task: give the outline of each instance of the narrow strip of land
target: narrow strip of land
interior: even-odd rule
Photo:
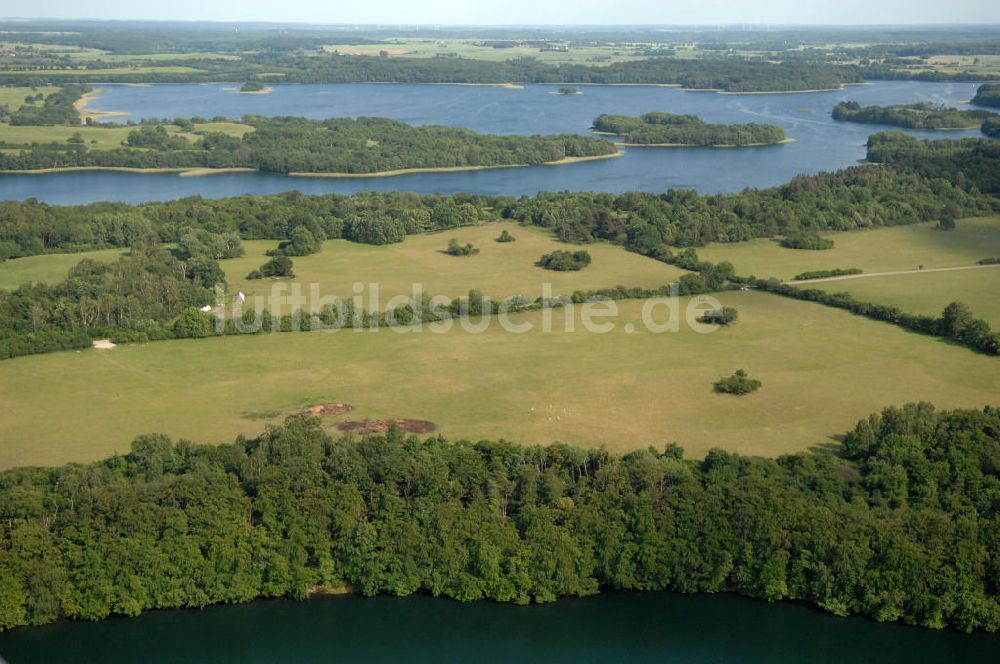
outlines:
[[[980,269],[995,268],[1000,267],[1000,264],[990,264],[988,265],[971,265],[937,268],[915,269],[897,271],[875,272],[804,280],[794,280],[785,282],[792,285],[817,283],[874,277],[900,275],[920,273],[928,273]]]

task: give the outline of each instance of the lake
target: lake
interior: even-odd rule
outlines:
[[[423,596],[404,598],[325,597],[306,601],[260,601],[244,605],[150,612],[135,618],[117,618],[90,623],[68,621],[0,635],[0,653],[11,664],[64,661],[143,662],[204,661],[222,662],[421,661],[600,661],[770,662],[774,661],[829,662],[995,661],[1000,648],[1000,637],[877,623],[861,618],[836,618],[804,605],[767,603],[731,595],[695,595],[609,592],[593,597],[525,607],[485,602],[462,603]]]
[[[230,173],[199,177],[105,172],[77,172],[42,175],[0,174],[0,199],[36,198],[50,203],[71,204],[107,200],[132,202],[173,199],[193,195],[215,198],[251,193],[264,194],[296,189],[311,194],[368,190],[401,190],[425,193],[535,194],[539,191],[664,191],[670,188],[692,188],[707,194],[782,184],[797,175],[848,167],[864,157],[866,137],[887,127],[833,121],[829,114],[836,102],[851,98],[863,104],[892,104],[924,101],[957,106],[973,97],[975,84],[887,81],[855,86],[832,92],[729,95],[650,86],[580,86],[581,96],[555,95],[556,85],[529,85],[519,89],[488,86],[388,84],[281,85],[266,95],[240,94],[230,85],[100,86],[107,91],[92,102],[90,108],[130,113],[108,121],[163,117],[269,115],[295,115],[319,118],[366,115],[390,117],[414,124],[432,123],[466,127],[485,133],[511,134],[588,133],[592,119],[601,113],[640,114],[655,110],[698,115],[710,123],[760,122],[781,125],[796,142],[784,145],[737,149],[693,148],[629,148],[620,158],[555,167],[547,166],[444,173],[423,173],[384,178],[320,179],[253,173]],[[980,136],[978,131],[908,133],[924,137]]]

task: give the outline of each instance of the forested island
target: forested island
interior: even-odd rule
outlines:
[[[260,597],[304,598],[326,591],[406,596],[420,591],[468,602],[483,599],[524,604],[595,594],[602,589],[734,592],[771,601],[799,599],[838,616],[854,614],[934,628],[995,631],[1000,627],[1000,610],[994,585],[1000,561],[990,554],[1000,536],[994,510],[1000,495],[1000,411],[994,408],[938,412],[928,404],[912,404],[863,419],[844,438],[836,454],[802,452],[769,459],[713,450],[702,460],[686,459],[677,444],[620,455],[565,446],[523,447],[507,442],[422,440],[393,428],[386,434],[332,438],[314,417],[294,416],[260,436],[217,446],[176,443],[156,433],[135,438],[129,453],[90,464],[7,470],[0,478],[0,629],[43,624],[65,617],[92,620],[162,608],[245,602]]]
[[[986,83],[979,87],[976,94],[971,101],[972,104],[991,107],[1000,107],[1000,84],[996,83]]]
[[[914,129],[930,129],[934,130],[955,129],[970,129],[980,127],[985,120],[996,117],[993,112],[978,110],[961,110],[928,103],[919,103],[906,105],[878,106],[863,106],[853,101],[845,101],[837,104],[831,113],[834,120],[862,123],[891,125]]]
[[[642,146],[665,146],[744,147],[780,144],[788,141],[783,128],[774,125],[760,124],[710,124],[693,115],[682,115],[660,112],[650,112],[638,117],[606,114],[599,115],[593,122],[593,130],[622,137],[625,145]]]
[[[511,136],[483,135],[467,129],[428,125],[412,126],[386,118],[339,118],[321,121],[292,117],[269,118],[253,116],[242,119],[252,130],[239,137],[217,131],[189,132],[182,136],[168,132],[163,124],[154,122],[135,127],[120,149],[98,149],[81,140],[63,143],[12,146],[0,154],[0,171],[25,171],[65,168],[205,169],[245,168],[274,173],[333,174],[355,175],[404,172],[409,170],[468,169],[560,163],[617,155],[617,148],[607,140],[571,134],[548,136]],[[189,131],[193,123],[181,119],[182,128]]]

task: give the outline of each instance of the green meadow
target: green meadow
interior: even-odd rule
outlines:
[[[59,88],[47,86],[41,86],[36,88],[26,87],[6,87],[0,86],[0,106],[6,106],[12,113],[24,105],[26,96],[41,93],[47,96],[54,92]]]
[[[859,268],[867,272],[913,270],[922,265],[926,267],[948,267],[974,264],[982,258],[1000,256],[1000,216],[958,220],[955,231],[939,231],[930,223],[827,234],[836,243],[832,249],[818,251],[783,248],[773,239],[759,239],[734,244],[714,243],[697,250],[700,257],[711,262],[728,261],[733,263],[738,274],[791,280],[796,274],[808,271],[843,268]]]
[[[199,441],[227,441],[238,433],[253,434],[290,413],[321,403],[352,403],[354,412],[323,418],[329,428],[346,419],[409,418],[433,421],[446,437],[503,438],[525,443],[562,442],[617,450],[678,442],[696,457],[714,447],[770,456],[829,444],[859,418],[886,405],[926,399],[943,408],[1000,404],[1000,360],[825,306],[754,292],[721,294],[722,303],[740,308],[736,326],[703,335],[682,324],[680,333],[653,333],[640,326],[641,302],[619,302],[614,330],[603,335],[583,330],[577,307],[575,332],[565,331],[566,310],[552,310],[552,332],[542,332],[543,311],[512,315],[511,322],[532,324],[534,329],[515,335],[495,324],[477,335],[456,326],[444,334],[427,329],[286,333],[160,342],[17,358],[0,362],[0,467],[92,460],[127,450],[134,435],[154,431]],[[759,391],[741,398],[712,393],[712,382],[742,367],[764,383]],[[657,321],[667,316],[662,306],[653,311]]]
[[[367,294],[369,283],[378,283],[381,296],[410,295],[413,283],[421,283],[426,294],[457,297],[475,288],[496,299],[518,294],[535,298],[542,294],[543,283],[550,283],[552,295],[570,294],[574,291],[622,285],[653,288],[676,281],[684,271],[630,252],[612,244],[592,244],[585,247],[593,258],[592,264],[579,272],[557,272],[536,267],[535,262],[544,254],[568,247],[543,230],[502,222],[461,228],[445,232],[407,236],[404,242],[385,246],[373,246],[342,240],[325,240],[320,253],[293,258],[295,281],[302,284],[303,293],[309,293],[309,284],[318,283],[323,295],[352,296],[355,282],[363,283]],[[247,274],[269,259],[264,252],[277,246],[275,241],[244,241],[246,257],[221,261],[231,291],[240,290],[249,295],[268,295],[276,282],[271,280],[245,280]],[[459,257],[443,253],[452,238],[464,245],[471,242],[481,251],[476,255]],[[517,240],[509,243],[497,243],[494,239],[507,229]]]
[[[62,254],[49,254],[12,259],[0,263],[0,289],[12,289],[29,282],[42,282],[54,284],[65,278],[70,269],[86,258],[107,263],[127,254],[127,250],[116,248],[86,252]]]
[[[46,144],[53,143],[64,143],[78,135],[88,148],[106,150],[119,148],[135,128],[108,123],[92,125],[68,126],[16,126],[0,123],[0,140],[9,147],[28,146],[34,143]],[[213,122],[195,125],[195,131],[219,131],[235,136],[240,136],[254,129],[250,126],[232,122]],[[196,135],[184,132],[176,125],[164,125],[168,133],[180,135],[192,140],[198,139]]]
[[[977,317],[983,318],[995,329],[1000,329],[1000,266],[987,268],[946,272],[922,272],[869,277],[817,283],[814,287],[833,292],[849,292],[859,300],[896,306],[907,312],[937,315],[951,302],[958,300],[969,305]]]

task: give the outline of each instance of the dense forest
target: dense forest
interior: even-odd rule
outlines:
[[[88,149],[82,142],[31,146],[20,151],[7,150],[0,153],[0,170],[27,170],[64,167],[197,168],[252,168],[267,172],[338,173],[366,174],[414,168],[464,168],[543,164],[575,157],[590,157],[616,154],[617,148],[607,140],[570,134],[547,136],[506,136],[478,134],[472,130],[431,125],[411,126],[388,118],[343,118],[318,121],[289,117],[268,118],[253,115],[242,120],[256,129],[239,138],[219,132],[202,132],[194,142],[167,132],[162,126],[144,125],[132,131],[122,148],[111,150]]]
[[[977,105],[992,107],[1000,107],[1000,84],[992,83],[987,83],[979,87],[976,94],[970,102]]]
[[[862,123],[891,125],[915,129],[963,129],[979,127],[986,119],[995,118],[995,114],[988,111],[976,110],[960,110],[945,106],[926,103],[919,103],[906,105],[878,106],[863,106],[853,101],[845,101],[837,104],[831,113],[834,120]]]
[[[773,460],[713,450],[702,460],[686,460],[677,444],[620,455],[565,446],[521,447],[510,443],[408,438],[395,428],[384,434],[330,438],[316,418],[294,416],[260,436],[220,446],[196,445],[154,434],[135,438],[130,453],[86,465],[8,470],[0,474],[0,628],[47,623],[62,617],[90,620],[160,608],[243,602],[259,597],[307,598],[312,592],[347,587],[365,595],[428,593],[464,601],[542,602],[599,592],[600,588],[738,593],[771,601],[804,600],[836,615],[855,614],[935,628],[995,631],[1000,627],[1000,527],[994,513],[1000,494],[1000,410],[936,412],[929,404],[913,404],[869,416],[848,433],[837,454],[801,452]]]
[[[595,131],[621,136],[626,144],[639,145],[714,146],[751,146],[777,144],[786,140],[785,133],[780,126],[761,124],[708,124],[696,116],[672,114],[661,112],[650,112],[638,117],[619,115],[601,114],[592,122]]]
[[[968,191],[978,191],[994,195],[1000,194],[1000,141],[978,138],[968,138],[945,140],[921,140],[899,132],[882,132],[869,137],[866,158],[869,162],[890,165],[897,171],[916,174],[926,178],[945,179]]]

